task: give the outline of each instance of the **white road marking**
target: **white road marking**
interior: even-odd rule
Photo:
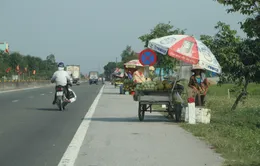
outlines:
[[[2,93],[8,93],[12,92],[23,91],[35,89],[46,88],[50,86],[53,86],[51,85],[47,85],[43,86],[37,86],[39,87],[36,86],[29,88],[16,89],[8,90],[0,91],[0,95]]]
[[[49,92],[50,94],[54,92]]]
[[[14,100],[11,102],[15,103],[13,102],[18,102],[20,100]]]
[[[59,166],[74,166],[74,164],[77,158],[80,148],[81,147],[86,135],[87,135],[87,131],[89,127],[91,120],[87,120],[90,119],[92,117],[96,109],[98,103],[102,94],[104,88],[104,84],[101,89],[95,99],[85,116],[72,140],[66,150],[58,165]]]
[[[44,95],[46,94],[42,94],[40,95]]]
[[[32,98],[30,99],[34,98],[34,96],[30,96],[27,98]]]

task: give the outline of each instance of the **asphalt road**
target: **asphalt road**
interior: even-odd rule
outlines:
[[[77,101],[67,106],[67,109],[63,112],[58,111],[57,106],[52,104],[54,87],[50,87],[30,90],[16,92],[0,93],[0,166],[56,166],[59,162],[62,156],[78,128],[84,116],[94,100],[102,85],[89,85],[85,83],[78,86],[73,86],[72,89],[77,93]]]

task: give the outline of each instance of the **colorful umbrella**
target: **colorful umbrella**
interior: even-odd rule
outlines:
[[[113,74],[114,75],[118,77],[124,77],[124,69],[116,68],[116,69]]]
[[[140,67],[144,66],[140,63],[138,59],[134,59],[136,60],[132,60],[126,63],[124,63],[125,67],[128,68],[133,68]]]
[[[148,46],[151,49],[164,55],[168,54],[170,56],[177,59],[190,64],[197,64],[206,69],[207,70],[217,73],[221,73],[221,67],[215,57],[210,50],[205,44],[199,40],[194,38],[194,37],[186,35],[169,35],[171,36],[167,36],[155,39],[150,40]]]

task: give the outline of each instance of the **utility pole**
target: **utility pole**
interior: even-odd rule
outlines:
[[[117,56],[116,58],[116,68],[117,66]]]

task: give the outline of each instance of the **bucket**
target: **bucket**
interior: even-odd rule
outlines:
[[[200,123],[209,124],[211,119],[211,110],[206,108],[195,108],[196,116],[196,121]]]

